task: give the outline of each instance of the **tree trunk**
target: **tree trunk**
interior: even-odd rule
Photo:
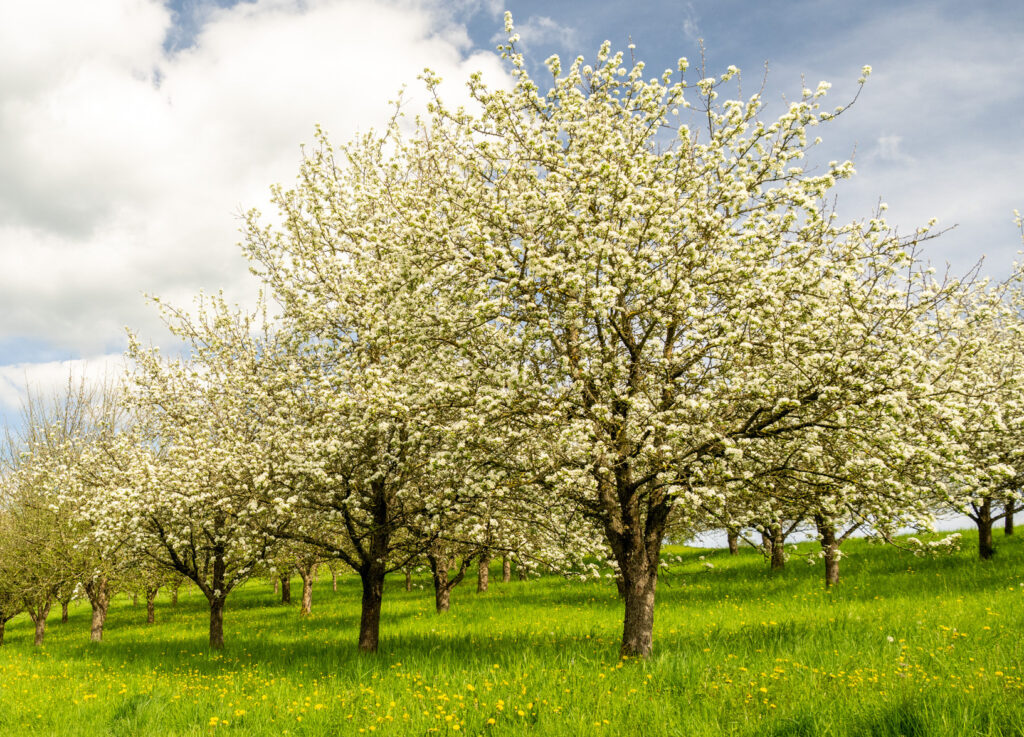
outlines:
[[[441,614],[450,610],[450,603],[451,587],[446,585],[439,588],[435,584],[435,603],[436,613]]]
[[[1014,500],[1007,500],[1006,505],[1004,524],[1004,533],[1006,536],[1010,536],[1014,534],[1014,514],[1016,510],[1016,505]]]
[[[281,593],[281,604],[291,604],[291,598],[290,575],[285,575],[280,577]]]
[[[215,596],[210,599],[210,612],[209,645],[212,650],[222,650],[224,646],[223,617],[225,601],[225,596]]]
[[[311,614],[313,585],[313,573],[308,571],[300,571],[303,585],[300,612],[300,616],[308,616]]]
[[[171,602],[170,602],[173,607],[177,607],[178,601],[180,582],[173,583],[171,590]]]
[[[638,565],[630,566],[631,570],[623,576],[623,583],[625,610],[622,641],[620,651],[620,656],[637,657],[647,657],[651,655],[653,644],[654,605],[657,580],[657,566]]]
[[[508,555],[503,555],[502,560],[502,583],[508,583],[511,581],[511,562]]]
[[[274,582],[274,592],[275,596],[279,593],[280,583],[280,579],[275,577]]]
[[[738,555],[739,539],[738,532],[733,529],[728,529],[727,534],[728,548],[731,555]]]
[[[90,638],[92,642],[102,642],[103,632],[109,606],[110,591],[107,579],[102,577],[90,581],[85,587],[86,593],[89,599],[92,611]]]
[[[489,583],[489,567],[491,559],[489,551],[485,551],[479,560],[478,569],[477,593],[482,593],[487,592]]]
[[[411,568],[405,568],[404,571],[405,583],[404,585],[407,592],[412,590],[412,581]]]
[[[781,524],[770,527],[770,536],[768,536],[770,557],[770,567],[772,571],[782,570],[785,565],[784,536]]]
[[[3,646],[4,642],[5,630],[7,622],[12,619],[14,615],[8,615],[1,611],[0,612],[0,646]]]
[[[336,571],[331,567],[332,588],[333,592],[337,592],[338,580]]]
[[[619,599],[624,600],[626,595],[625,582],[621,574],[616,574],[614,577]]]
[[[147,587],[146,593],[147,609],[147,624],[153,624],[155,621],[155,600],[159,590],[159,586],[154,586],[150,587]]]
[[[515,565],[517,578],[520,581],[525,581],[527,576],[527,568],[521,560],[517,560]]]
[[[377,651],[379,643],[379,631],[385,572],[382,561],[372,561],[366,570],[360,574],[362,585],[361,615],[358,647],[360,652],[373,653]]]
[[[824,554],[825,568],[825,585],[828,589],[839,581],[839,543],[836,538],[834,526],[822,516],[815,516],[815,524],[820,537],[820,543]]]
[[[452,587],[449,581],[448,572],[448,563],[447,559],[442,559],[432,554],[428,554],[428,560],[430,565],[435,595],[435,605],[436,613],[440,614],[448,611],[450,607],[450,595]]]
[[[992,531],[993,525],[991,517],[991,499],[986,498],[981,506],[978,510],[978,515],[976,519],[979,535],[979,555],[981,559],[985,560],[993,558],[995,552]]]
[[[48,601],[37,607],[25,606],[35,626],[35,630],[34,645],[38,647],[42,645],[45,637],[46,623],[52,602]]]
[[[132,597],[132,605],[133,607],[137,606],[138,602],[138,596],[137,592],[133,592]]]
[[[35,626],[34,643],[35,646],[41,646],[43,643],[45,635],[46,623],[46,618],[44,617],[34,622]]]
[[[672,501],[663,491],[639,486],[633,482],[629,458],[620,458],[613,474],[595,473],[606,539],[623,580],[624,606],[623,632],[619,656],[647,658],[652,654],[655,598],[661,547]]]
[[[69,600],[61,601],[62,612],[61,613],[61,623],[64,624],[68,622],[69,616]]]
[[[219,541],[214,546],[212,572],[209,585],[203,589],[210,605],[210,617],[209,642],[211,650],[222,650],[224,646],[224,638],[223,621],[224,609],[229,590],[226,579],[225,545]],[[216,529],[220,529],[223,518],[219,517],[216,521],[218,523]]]

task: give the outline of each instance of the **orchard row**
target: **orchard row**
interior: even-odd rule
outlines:
[[[924,258],[928,227],[901,238],[878,212],[860,221],[840,223],[828,203],[835,183],[853,174],[851,162],[831,162],[813,174],[801,168],[816,131],[845,111],[824,106],[828,84],[803,90],[780,117],[763,121],[761,97],[721,99],[739,70],[689,82],[686,62],[654,79],[604,45],[593,67],[552,57],[548,90],[530,78],[513,36],[502,50],[514,84],[494,90],[473,77],[465,107],[440,100],[436,76],[423,75],[430,102],[424,115],[409,117],[400,102],[390,126],[335,148],[322,133],[304,158],[295,187],[273,189],[278,215],[270,222],[254,211],[247,218],[242,249],[265,288],[256,310],[234,309],[220,297],[200,297],[191,311],[160,305],[167,325],[184,343],[167,356],[132,334],[127,376],[102,388],[72,385],[61,398],[30,400],[22,430],[10,438],[0,511],[0,620],[25,609],[41,628],[51,603],[77,589],[93,604],[93,639],[100,639],[111,593],[132,580],[190,579],[210,602],[210,646],[222,648],[224,607],[232,591],[254,574],[298,570],[307,584],[321,561],[344,562],[363,582],[359,649],[377,650],[385,575],[425,563],[432,568],[438,611],[474,563],[505,555],[530,568],[594,576],[610,561],[625,605],[621,654],[647,656],[653,643],[655,593],[663,541],[703,529],[760,530],[776,556],[794,524],[815,525],[830,585],[839,579],[839,545],[857,529],[888,539],[901,525],[922,525],[949,508],[971,513],[980,526],[982,558],[992,553],[992,523],[1021,500],[1024,423],[1022,285],[1019,268],[1005,283],[935,274]]]

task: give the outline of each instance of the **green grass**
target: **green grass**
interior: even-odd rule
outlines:
[[[855,540],[847,543],[840,586],[825,593],[821,563],[811,567],[795,557],[780,574],[771,575],[753,549],[731,559],[725,551],[669,550],[681,557],[659,581],[654,657],[643,663],[617,660],[622,608],[610,582],[572,582],[552,577],[503,585],[496,565],[489,593],[476,595],[471,581],[454,590],[451,612],[438,618],[426,576],[407,594],[396,576],[386,591],[380,654],[360,657],[355,651],[359,608],[358,579],[343,578],[335,595],[326,580],[316,586],[313,618],[301,622],[297,605],[281,606],[265,582],[253,582],[230,597],[225,622],[227,649],[218,655],[208,651],[206,601],[195,591],[184,592],[176,609],[160,594],[156,625],[145,625],[145,607],[120,596],[112,606],[103,644],[88,642],[89,606],[74,605],[67,625],[52,616],[43,648],[33,649],[31,624],[22,616],[11,622],[0,655],[0,734],[65,735],[715,735],[798,737],[817,735],[1024,735],[1024,534],[1008,539],[997,533],[997,557],[985,564],[975,559],[974,538],[966,534],[963,552],[944,558],[922,558]]]

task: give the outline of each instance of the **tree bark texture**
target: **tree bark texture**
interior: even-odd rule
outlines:
[[[785,552],[784,547],[785,539],[783,529],[781,523],[768,527],[768,534],[762,533],[762,538],[765,543],[770,562],[770,570],[775,571],[784,569],[785,565]]]
[[[313,580],[315,573],[315,568],[311,571],[300,571],[303,585],[300,612],[300,616],[309,616],[311,613],[313,593]]]
[[[435,608],[437,613],[442,613],[448,611],[450,606],[450,595],[451,589],[448,578],[448,564],[446,560],[442,560],[432,555],[427,557],[430,563],[435,596]]]
[[[648,657],[652,654],[655,596],[661,547],[669,511],[669,500],[662,490],[648,489],[646,495],[641,495],[641,486],[632,483],[630,470],[627,464],[622,464],[613,477],[598,477],[599,492],[604,513],[603,520],[606,536],[620,571],[625,611],[620,655],[624,657]]]
[[[90,638],[92,642],[102,642],[103,632],[109,606],[110,593],[107,578],[100,578],[90,581],[85,587],[86,593],[89,599],[92,611]]]
[[[410,567],[404,570],[404,587],[407,592],[412,590],[412,576]]]
[[[66,601],[61,601],[61,605],[62,609],[61,614],[61,623],[64,624],[68,622],[69,616],[69,601],[65,600]]]
[[[511,563],[510,559],[508,555],[504,555],[502,558],[502,583],[509,583],[511,580]]]
[[[1014,500],[1008,500],[1006,503],[1006,507],[1004,521],[1004,535],[1009,536],[1014,535],[1014,514],[1016,510],[1016,505]]]
[[[653,647],[653,635],[655,592],[657,583],[657,569],[649,570],[646,566],[638,567],[624,578],[624,595],[625,611],[622,641],[620,651],[621,656],[633,656],[649,657]]]
[[[224,613],[225,597],[221,596],[214,596],[210,601],[210,613],[209,644],[211,649],[216,650],[222,650],[224,646],[223,613]]]
[[[730,555],[737,555],[739,546],[739,537],[737,531],[728,528],[727,533],[727,539]]]
[[[361,573],[362,590],[361,613],[358,648],[360,652],[373,653],[377,651],[379,644],[380,619],[385,575],[385,570],[382,562],[372,562],[368,569]]]
[[[290,575],[280,576],[281,596],[281,604],[291,604],[291,598]]]

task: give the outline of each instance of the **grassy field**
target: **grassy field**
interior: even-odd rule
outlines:
[[[360,657],[355,651],[359,602],[357,578],[344,578],[335,594],[326,580],[316,586],[313,617],[300,622],[297,605],[281,606],[266,582],[252,582],[229,599],[225,625],[227,649],[218,655],[208,651],[206,601],[195,591],[184,592],[176,609],[161,594],[155,625],[145,625],[145,607],[120,596],[112,605],[104,643],[88,642],[89,606],[74,604],[67,625],[52,616],[43,648],[33,649],[31,624],[23,616],[11,622],[0,655],[0,734],[51,735],[716,735],[906,735],[1024,735],[1024,534],[1008,539],[997,533],[997,558],[985,563],[977,562],[969,533],[962,552],[945,558],[918,558],[895,550],[850,540],[840,585],[828,593],[822,588],[822,569],[793,558],[782,573],[771,575],[753,549],[731,559],[725,551],[671,550],[678,558],[659,582],[655,656],[646,663],[617,659],[622,612],[612,584],[546,578],[503,585],[499,580],[477,596],[470,581],[455,590],[450,613],[436,617],[426,576],[407,594],[396,576],[386,592],[380,654]]]

